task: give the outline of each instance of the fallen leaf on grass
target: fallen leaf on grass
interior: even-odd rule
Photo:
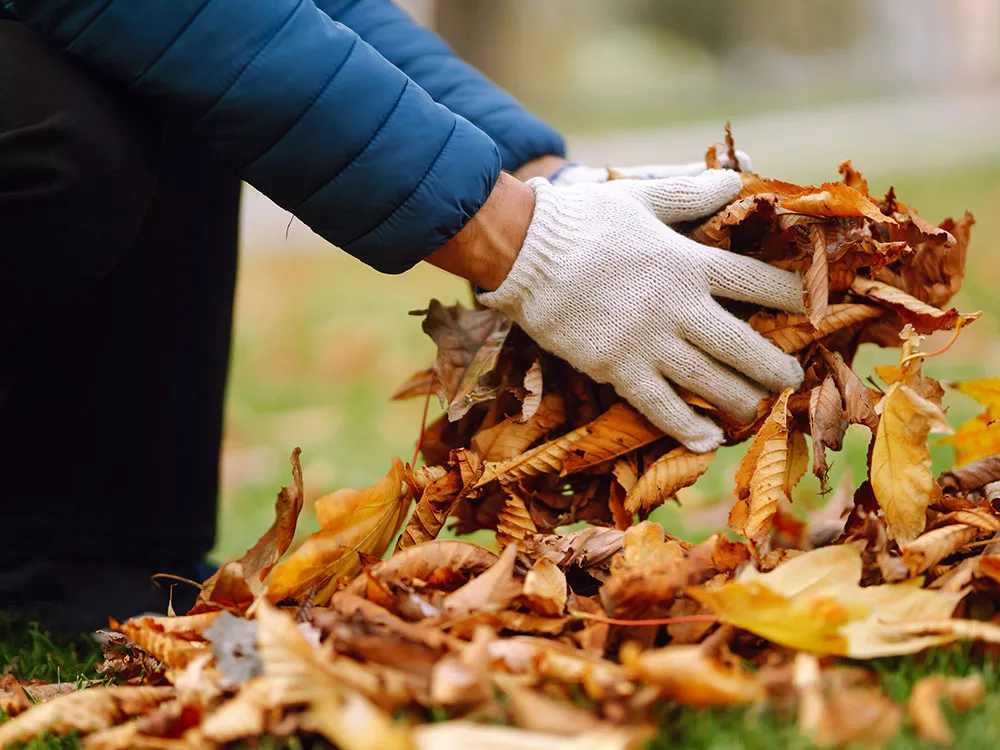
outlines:
[[[130,717],[148,712],[160,703],[175,697],[175,689],[170,687],[121,686],[117,687],[84,690],[67,694],[46,702],[36,704],[0,727],[0,747],[4,748],[27,741],[46,732],[65,734],[75,731],[81,734],[87,734],[115,725]]]
[[[963,678],[949,677],[942,675],[930,675],[921,679],[914,685],[907,705],[909,716],[922,740],[946,746],[953,744],[954,737],[939,703],[947,698],[956,711],[963,712],[979,704],[985,698],[985,687],[981,675],[973,674]]]
[[[863,659],[911,653],[954,639],[951,635],[906,637],[900,634],[897,625],[941,620],[949,616],[965,592],[947,593],[920,588],[919,579],[903,583],[861,587],[862,561],[860,552],[853,545],[837,545],[807,552],[786,561],[769,573],[761,574],[749,567],[734,581],[713,590],[692,587],[686,590],[688,595],[709,607],[721,621],[749,631],[780,644],[815,654],[830,654]]]
[[[657,686],[662,698],[690,706],[736,705],[758,703],[767,698],[762,681],[750,673],[727,667],[708,657],[701,646],[670,646],[642,651],[633,644],[627,644],[622,648],[621,660],[633,676],[644,683]]]

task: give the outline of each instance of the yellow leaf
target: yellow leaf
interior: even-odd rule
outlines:
[[[362,564],[359,552],[375,557],[383,554],[402,524],[409,504],[409,494],[403,482],[404,468],[399,458],[394,458],[388,474],[366,490],[344,489],[316,500],[317,517],[323,527],[313,534],[290,556],[278,565],[272,572],[267,591],[268,598],[275,602],[299,596],[319,586],[314,602],[323,604],[332,593],[337,578],[354,575],[361,570]]]
[[[871,459],[871,483],[876,499],[884,511],[889,535],[902,545],[912,541],[925,529],[927,508],[940,491],[931,472],[931,461],[927,441],[929,432],[951,432],[943,412],[938,405],[921,396],[911,387],[899,382],[893,385],[880,403],[882,413],[876,433]]]
[[[633,514],[641,509],[649,510],[658,506],[675,495],[679,490],[692,484],[705,473],[716,452],[696,453],[682,446],[670,451],[655,461],[636,482],[625,497],[625,508],[628,513]]]
[[[971,419],[959,427],[952,436],[944,438],[939,442],[953,445],[955,449],[955,467],[962,467],[981,459],[1000,453],[1000,420],[992,418],[989,412],[984,412]]]
[[[981,404],[987,407],[989,412],[994,419],[1000,419],[1000,378],[982,378],[956,383],[950,387],[974,399]]]
[[[862,564],[860,552],[852,545],[838,545],[814,550],[789,559],[765,575],[749,567],[737,579],[714,590],[688,588],[687,594],[709,607],[721,621],[744,629],[783,645],[814,653],[866,658],[912,653],[955,638],[951,634],[906,636],[898,633],[899,623],[910,625],[921,621],[936,622],[948,617],[964,594],[922,589],[920,578],[899,584],[860,587]]]

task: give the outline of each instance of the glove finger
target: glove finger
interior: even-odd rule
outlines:
[[[741,150],[737,149],[735,153],[738,161],[739,170],[743,172],[752,172],[752,163],[749,155]],[[719,158],[723,168],[727,168],[732,169],[733,167],[727,154],[724,154]]]
[[[707,170],[704,160],[685,164],[669,165],[649,165],[620,168],[615,170],[624,177],[644,180],[673,178],[678,177],[693,177],[701,174]]]
[[[682,400],[658,372],[652,369],[640,374],[630,374],[614,383],[616,390],[648,419],[665,433],[695,452],[705,452],[717,448],[723,440],[723,433],[717,425],[707,418],[698,414]]]
[[[714,213],[735,199],[742,189],[742,180],[738,174],[729,170],[707,170],[696,176],[649,180],[621,180],[608,183],[609,188],[619,190],[640,201],[663,222],[668,224],[697,218]]]
[[[696,314],[682,325],[683,334],[689,342],[704,352],[774,392],[780,391],[787,387],[797,388],[803,381],[803,371],[797,360],[783,351],[752,329],[747,323],[732,315],[712,299],[708,303],[699,308]]]
[[[759,402],[768,395],[767,391],[741,376],[687,342],[675,341],[667,348],[661,368],[665,376],[671,381],[691,391],[744,423],[751,423],[756,416]]]
[[[707,248],[709,289],[712,295],[756,304],[795,313],[804,312],[803,289],[801,276],[791,271],[780,269],[758,260],[716,248]],[[699,246],[704,251],[704,246]]]

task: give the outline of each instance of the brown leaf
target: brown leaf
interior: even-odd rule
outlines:
[[[423,398],[436,391],[440,385],[433,367],[412,374],[390,397],[391,401],[397,401],[420,397]]]
[[[791,433],[788,428],[787,401],[793,390],[787,388],[777,400],[740,465],[737,475],[738,502],[734,507],[729,520],[730,527],[750,540],[758,540],[768,533],[781,500],[790,503],[790,492],[808,468],[808,448],[801,433]]]
[[[623,402],[619,402],[595,420],[565,435],[505,461],[487,463],[483,475],[475,487],[479,487],[497,479],[511,480],[523,477],[554,473],[568,474],[617,457],[662,437],[662,433],[636,411]]]
[[[319,648],[308,641],[292,618],[269,605],[266,601],[261,601],[256,613],[258,624],[258,648],[264,668],[265,679],[269,680],[286,705],[300,703],[308,706],[303,724],[343,750],[408,750],[412,747],[408,730],[393,721],[392,717],[359,693],[346,686],[340,679],[333,664],[324,657]]]
[[[795,658],[794,683],[799,693],[798,730],[819,746],[837,747],[859,743],[880,746],[896,736],[903,718],[903,711],[880,691],[868,688],[852,688],[825,691],[821,678],[817,660],[811,655],[800,653]]]
[[[770,340],[787,353],[795,353],[810,344],[843,329],[855,326],[882,316],[885,312],[878,307],[857,303],[839,303],[828,306],[826,315],[818,326],[814,326],[805,315],[780,312],[759,311],[748,320],[752,328]]]
[[[878,420],[871,394],[856,373],[841,359],[822,348],[820,352],[839,388],[844,404],[846,417],[849,423],[866,425],[874,434],[877,428]]]
[[[957,712],[963,712],[979,704],[985,697],[985,687],[981,675],[973,674],[963,678],[949,677],[942,675],[931,675],[918,680],[914,686],[907,704],[909,716],[922,740],[946,746],[954,743],[954,736],[940,707],[941,700],[947,698]]]
[[[817,188],[809,188],[804,192],[783,198],[779,203],[779,208],[791,212],[817,217],[864,217],[878,224],[895,224],[895,220],[883,214],[875,203],[860,191],[844,183],[826,183]]]
[[[166,632],[158,620],[167,618],[152,618],[148,617],[129,620],[120,624],[112,618],[110,624],[112,629],[123,634],[140,648],[170,668],[181,669],[203,654],[208,652],[209,644],[204,641],[193,641],[175,633]]]
[[[566,607],[567,595],[567,584],[565,576],[558,566],[546,557],[542,557],[536,561],[534,565],[525,577],[522,597],[529,608],[538,614],[550,617],[556,617],[562,615]]]
[[[942,473],[938,478],[938,482],[942,489],[961,492],[965,493],[980,489],[989,483],[1000,480],[1000,454],[995,454],[978,460],[965,466]]]
[[[521,550],[529,559],[536,560],[544,556],[556,563],[561,569],[565,570],[574,565],[584,569],[607,567],[611,559],[623,549],[625,535],[621,530],[593,527],[588,527],[566,534],[550,534],[529,536],[520,544]]]
[[[314,603],[323,604],[332,594],[338,578],[352,576],[362,569],[361,555],[380,556],[385,551],[402,524],[409,506],[408,489],[403,480],[404,468],[399,458],[393,458],[389,472],[368,489],[344,489],[319,498],[316,502],[316,514],[321,527],[273,571],[267,590],[267,596],[273,603],[304,596],[308,591],[315,591]]]
[[[462,541],[440,539],[409,547],[374,565],[367,570],[365,575],[357,577],[343,591],[363,596],[369,579],[400,584],[411,584],[416,581],[457,580],[463,581],[486,570],[498,560],[497,555],[476,544]]]
[[[865,196],[870,198],[868,183],[859,171],[854,168],[851,160],[846,160],[840,164],[838,169],[842,177],[844,183],[856,190]]]
[[[507,488],[503,507],[498,517],[496,533],[498,543],[505,546],[514,541],[522,541],[529,535],[537,533],[538,530],[526,506],[524,499],[510,488]]]
[[[118,686],[114,687],[98,687],[63,695],[50,701],[36,704],[0,727],[0,747],[6,748],[19,743],[25,743],[43,733],[66,734],[75,731],[81,734],[88,734],[114,725],[130,717],[148,712],[162,702],[173,698],[176,694],[173,687]]]
[[[804,299],[809,321],[815,328],[819,328],[827,314],[829,293],[829,269],[826,237],[821,224],[811,224],[806,229],[806,234],[812,251],[810,264],[803,277],[804,291]]]
[[[979,535],[979,529],[960,523],[956,523],[924,533],[908,544],[901,546],[902,559],[912,577],[924,572],[960,549]]]
[[[669,451],[650,465],[628,493],[625,499],[625,508],[631,515],[640,510],[650,510],[673,498],[680,489],[691,485],[706,472],[716,452],[696,453],[682,446]]]
[[[469,310],[459,305],[447,307],[433,299],[424,313],[423,329],[437,344],[438,352],[433,369],[439,381],[437,391],[442,408],[449,409],[454,400],[456,413],[462,409],[469,410],[477,398],[492,398],[475,390],[480,386],[479,379],[491,371],[503,342],[501,335],[506,336],[505,328],[509,331],[509,323],[501,312],[488,309]],[[487,383],[484,391],[491,391]],[[480,349],[487,349],[480,355]]]
[[[462,587],[448,595],[444,600],[443,607],[451,616],[458,617],[465,616],[476,612],[502,610],[516,597],[521,593],[522,587],[513,577],[514,567],[517,556],[517,544],[510,544],[505,549],[495,564]]]
[[[525,374],[523,384],[526,394],[522,401],[522,410],[516,421],[520,423],[524,423],[531,419],[537,412],[541,403],[543,391],[543,378],[540,360],[536,359]]]
[[[843,402],[835,381],[831,375],[827,375],[822,383],[810,391],[808,416],[813,445],[813,472],[820,480],[825,488],[828,469],[826,458],[826,449],[840,450],[848,423],[845,417]]]
[[[886,283],[857,276],[851,288],[855,293],[885,304],[897,312],[905,323],[911,324],[918,333],[927,334],[940,330],[953,328],[960,322],[965,325],[978,319],[982,313],[960,313],[953,308],[946,311],[929,305],[899,289]]]
[[[462,479],[458,470],[452,470],[427,486],[420,496],[396,546],[396,551],[435,539],[442,529],[463,486]]]
[[[299,462],[300,448],[295,448],[291,455],[293,484],[282,488],[277,497],[275,508],[275,520],[271,527],[241,559],[224,565],[206,581],[190,613],[194,614],[217,609],[228,609],[242,613],[266,587],[264,580],[292,542],[304,498],[301,467]]]
[[[501,388],[500,380],[495,371],[500,353],[513,324],[507,317],[498,317],[495,328],[489,334],[468,364],[458,388],[447,410],[447,416],[450,421],[456,421],[465,415],[475,404],[495,399]]]
[[[536,441],[564,423],[566,417],[562,397],[555,393],[549,393],[542,398],[538,410],[524,424],[510,418],[476,434],[471,441],[472,448],[487,462],[499,462],[514,458],[522,453]]]

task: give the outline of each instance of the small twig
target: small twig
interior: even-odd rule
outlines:
[[[589,613],[579,612],[569,612],[570,616],[575,619],[588,620],[612,625],[625,626],[648,626],[669,625],[702,622],[718,623],[718,618],[713,615],[691,615],[663,618],[631,620],[611,618]]]
[[[946,344],[936,351],[927,353],[921,352],[917,352],[902,359],[900,363],[900,367],[905,366],[908,362],[919,359],[924,359],[938,356],[948,351],[957,340],[965,323],[965,318],[959,318],[957,322],[952,336]]]
[[[158,583],[160,579],[173,580],[193,586],[200,590],[204,588],[203,584],[178,575],[166,573],[158,573],[151,576],[151,580]]]
[[[411,466],[415,468],[418,457],[421,450],[426,426],[426,422],[429,408],[429,404],[435,380],[432,368],[432,375],[429,381],[426,395],[423,410],[420,428],[413,456],[411,462]]]

